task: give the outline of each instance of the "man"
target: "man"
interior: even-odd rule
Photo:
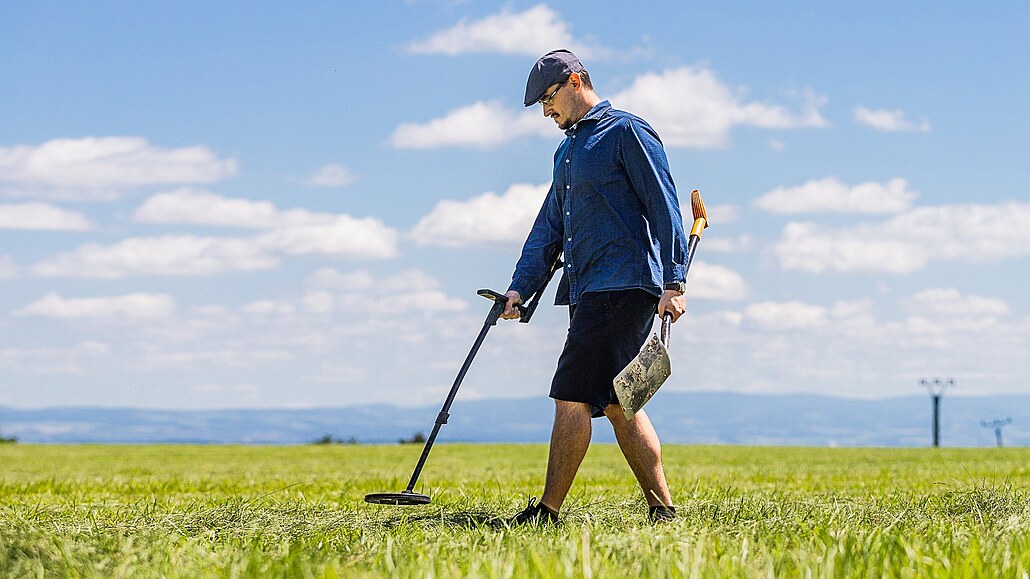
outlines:
[[[528,77],[524,105],[542,104],[543,115],[554,120],[567,136],[555,152],[552,185],[528,237],[514,273],[503,318],[516,319],[520,315],[514,306],[542,286],[557,256],[563,253],[565,263],[555,305],[570,305],[570,328],[549,393],[556,405],[544,490],[539,503],[531,503],[512,522],[556,521],[591,439],[591,418],[606,416],[613,426],[617,441],[648,501],[650,519],[656,522],[674,519],[675,512],[662,465],[659,438],[644,411],[627,421],[614,392],[613,379],[636,355],[651,331],[655,313],[671,312],[674,322],[685,310],[684,295],[686,245],[679,205],[664,149],[655,131],[644,120],[614,108],[594,92],[588,73],[576,56],[567,50],[555,50],[539,58]]]

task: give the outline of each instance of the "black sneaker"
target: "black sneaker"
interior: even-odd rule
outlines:
[[[521,512],[509,520],[510,523],[518,525],[525,524],[539,524],[550,523],[554,524],[558,523],[558,513],[553,511],[541,503],[535,503],[535,497],[531,497],[528,502],[528,506]]]
[[[649,515],[648,517],[651,523],[657,524],[669,522],[673,521],[676,517],[676,507],[669,507],[658,505],[660,506],[651,506],[649,509]]]

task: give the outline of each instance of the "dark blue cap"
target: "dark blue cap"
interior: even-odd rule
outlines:
[[[548,53],[541,57],[535,64],[528,77],[525,96],[524,105],[528,107],[536,103],[543,96],[546,89],[551,86],[563,82],[573,73],[583,72],[584,68],[578,58],[571,52],[565,49],[559,49]]]

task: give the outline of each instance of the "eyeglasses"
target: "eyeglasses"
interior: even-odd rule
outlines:
[[[562,81],[556,89],[549,95],[545,97],[541,97],[537,102],[543,105],[550,105],[553,101],[557,93],[568,80],[567,78]]]

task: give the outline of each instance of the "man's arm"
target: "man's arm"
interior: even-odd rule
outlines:
[[[521,256],[516,266],[512,281],[505,295],[510,299],[502,318],[507,319],[514,319],[519,317],[518,311],[513,307],[525,300],[544,284],[551,272],[551,267],[562,248],[561,242],[564,226],[556,197],[554,193],[552,184],[537,216],[523,248]]]
[[[663,271],[663,282],[667,288],[672,284],[684,283],[687,240],[683,228],[680,206],[664,149],[656,133],[647,124],[637,120],[631,120],[623,138],[620,149],[624,166],[634,189],[644,205],[648,221],[659,241],[660,258]],[[685,310],[685,299],[682,292],[677,289],[665,289],[658,306],[659,316],[668,311],[672,313],[674,322]]]

